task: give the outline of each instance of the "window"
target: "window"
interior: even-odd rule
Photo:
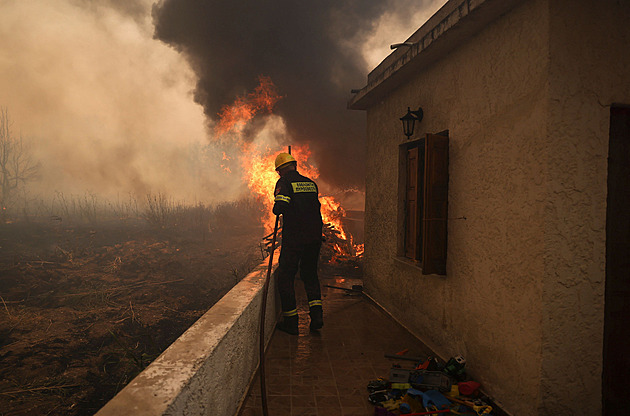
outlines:
[[[437,134],[426,134],[425,138],[401,144],[399,150],[399,162],[398,247],[398,256],[411,260],[421,267],[423,274],[446,274],[448,171],[448,131]]]

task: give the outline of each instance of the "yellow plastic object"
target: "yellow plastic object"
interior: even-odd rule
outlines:
[[[389,400],[381,403],[382,406],[389,411],[398,410],[399,407],[402,402],[401,400],[397,400],[391,399]]]
[[[446,396],[453,397],[457,397],[460,395],[459,388],[457,384],[453,384],[455,385],[451,385],[451,389],[449,393],[446,393]]]
[[[283,167],[289,163],[292,162],[296,162],[295,158],[290,154],[288,153],[279,153],[276,158],[275,161],[275,169],[277,170]]]
[[[482,415],[489,414],[492,412],[492,407],[488,405],[484,405],[480,406],[475,405],[474,404],[473,409],[478,415]]]

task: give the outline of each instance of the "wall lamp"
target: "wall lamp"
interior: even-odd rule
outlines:
[[[402,121],[404,134],[406,135],[408,140],[413,134],[416,121],[421,122],[423,115],[423,110],[419,107],[417,111],[411,111],[409,106],[407,113],[399,119]]]

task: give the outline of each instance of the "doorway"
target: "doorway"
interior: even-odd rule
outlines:
[[[606,226],[606,269],[603,362],[603,382],[602,386],[603,410],[605,416],[627,414],[627,400],[630,389],[630,355],[629,351],[630,339],[630,163],[630,106],[615,105],[611,106],[609,145]]]

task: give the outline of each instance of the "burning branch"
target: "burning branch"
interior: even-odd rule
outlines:
[[[323,228],[324,242],[321,251],[322,258],[332,263],[362,256],[362,245],[355,245],[351,235],[348,239],[342,229],[338,229],[333,223],[325,223]]]

